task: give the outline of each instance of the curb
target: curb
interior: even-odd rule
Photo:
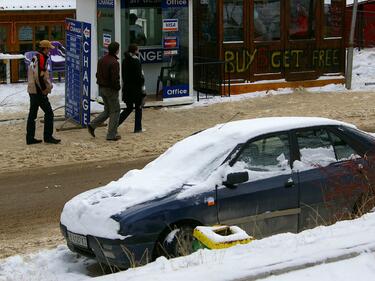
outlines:
[[[271,276],[275,276],[285,274],[290,272],[308,268],[323,264],[332,263],[356,257],[364,253],[375,252],[375,244],[366,244],[362,245],[359,245],[343,249],[344,253],[336,256],[328,257],[322,259],[304,263],[298,264],[288,265],[289,263],[293,263],[293,261],[289,260],[282,262],[266,265],[258,269],[262,272],[250,274],[245,277],[234,279],[231,281],[252,281],[266,278]],[[285,265],[283,268],[277,268],[279,267]]]

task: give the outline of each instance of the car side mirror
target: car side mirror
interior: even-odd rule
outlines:
[[[227,175],[227,180],[223,182],[223,186],[224,185],[228,188],[236,188],[237,185],[241,183],[247,182],[249,179],[249,177],[248,172],[237,172],[235,173],[231,173]]]

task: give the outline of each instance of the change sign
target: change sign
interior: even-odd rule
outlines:
[[[91,77],[90,73],[91,65],[91,24],[70,19],[66,19],[65,23],[66,35],[66,52],[65,81],[65,117],[78,123],[85,127],[90,121],[90,93]]]

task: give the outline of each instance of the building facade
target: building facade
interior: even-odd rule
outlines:
[[[40,0],[36,1],[28,0],[23,0],[15,1],[5,0],[0,2],[0,53],[21,54],[35,49],[39,41],[46,39],[53,41],[59,41],[64,44],[65,38],[65,33],[64,24],[65,18],[75,18],[76,0]],[[26,78],[26,72],[23,60],[15,60],[11,62],[11,82],[24,81]]]

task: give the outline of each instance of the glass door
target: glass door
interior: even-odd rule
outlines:
[[[286,6],[287,16],[286,18],[285,27],[286,44],[283,56],[286,80],[291,81],[301,80],[299,81],[314,79],[318,78],[319,73],[313,62],[313,59],[319,47],[320,30],[319,29],[319,21],[320,9],[318,9],[320,1],[314,0],[286,0]]]
[[[250,11],[253,11],[250,21],[250,27],[253,32],[250,32],[250,39],[253,43],[254,47],[254,52],[256,53],[252,69],[252,79],[258,80],[281,79],[284,75],[285,64],[283,58],[285,42],[281,32],[284,30],[285,13],[282,13],[282,10],[284,1],[280,0],[254,0],[253,5],[250,6]]]
[[[0,53],[7,53],[9,52],[10,40],[9,41],[10,33],[10,24],[0,24]],[[0,83],[5,83],[6,81],[6,64],[2,61],[0,61]]]
[[[108,52],[108,46],[111,42],[115,41],[115,33],[114,10],[114,0],[110,1],[97,1],[97,22],[98,58],[102,57],[104,55]]]

